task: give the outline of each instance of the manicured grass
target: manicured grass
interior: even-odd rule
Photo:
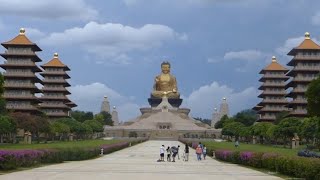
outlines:
[[[249,151],[256,152],[273,152],[284,155],[289,156],[297,156],[297,152],[302,149],[304,148],[302,147],[301,147],[298,149],[292,149],[280,147],[277,147],[269,145],[252,144],[248,144],[240,143],[239,147],[237,149],[234,145],[234,142],[214,142],[204,141],[203,144],[206,145],[208,149],[212,149],[215,150],[219,149],[228,150]]]
[[[92,148],[97,147],[101,145],[117,143],[118,142],[122,142],[119,140],[84,140],[82,141],[77,141],[53,142],[42,144],[10,144],[0,145],[0,149],[4,149],[8,150],[12,149],[56,149],[75,148]]]

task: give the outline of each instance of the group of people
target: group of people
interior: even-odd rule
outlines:
[[[207,153],[207,149],[205,145],[201,144],[201,142],[199,142],[198,147],[197,145],[196,150],[197,160],[202,160],[202,156],[203,154],[203,159],[205,160]]]
[[[168,146],[166,149],[164,145],[163,144],[160,148],[160,159],[157,161],[164,162],[164,157],[166,152],[167,156],[167,161],[170,162],[175,162],[177,156],[178,160],[180,160],[179,149],[180,149],[180,145],[176,146]],[[186,145],[184,151],[183,156],[182,156],[184,161],[188,161],[189,153],[189,147],[190,146]]]
[[[175,162],[177,156],[180,161],[179,151],[180,147],[179,144],[177,147],[173,146],[172,147],[168,146],[166,149],[164,145],[163,144],[160,148],[160,159],[157,161],[162,162],[164,162],[164,157],[166,152],[167,154],[167,161],[170,162]],[[196,148],[196,153],[198,161],[199,160],[201,160],[203,155],[203,159],[205,160],[207,153],[207,151],[206,146],[201,144],[201,141]],[[185,146],[185,148],[183,153],[183,157],[182,155],[184,161],[188,161],[189,159],[189,147],[187,143]]]

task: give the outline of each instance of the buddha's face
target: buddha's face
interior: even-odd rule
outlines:
[[[170,72],[170,65],[166,64],[164,64],[161,66],[162,72],[162,73],[167,74]]]

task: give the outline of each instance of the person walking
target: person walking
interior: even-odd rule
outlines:
[[[207,149],[205,145],[203,145],[203,150],[202,148],[203,153],[202,151],[203,157],[204,161],[205,160],[207,153]]]
[[[200,161],[201,159],[202,149],[200,145],[201,144],[199,144],[196,149],[197,160]]]
[[[184,152],[185,154],[184,153],[185,161],[188,161],[189,155],[189,147],[187,143],[185,146]]]
[[[167,161],[170,162],[171,161],[171,157],[172,151],[169,145],[166,150],[167,152]]]
[[[165,147],[163,144],[160,148],[160,161],[164,162],[164,159]]]
[[[175,158],[178,152],[178,148],[174,146],[171,147],[172,155],[172,162],[175,162]]]
[[[239,147],[239,142],[240,141],[236,140],[235,145],[236,148]]]
[[[180,160],[179,151],[180,145],[178,145],[177,148],[177,154],[178,160]]]

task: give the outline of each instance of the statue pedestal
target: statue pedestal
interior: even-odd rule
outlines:
[[[162,99],[158,98],[148,98],[148,101],[151,107],[157,107],[162,101]],[[181,105],[182,101],[182,99],[178,98],[180,99],[176,98],[178,99],[168,99],[168,101],[171,105],[172,106],[177,108]]]

